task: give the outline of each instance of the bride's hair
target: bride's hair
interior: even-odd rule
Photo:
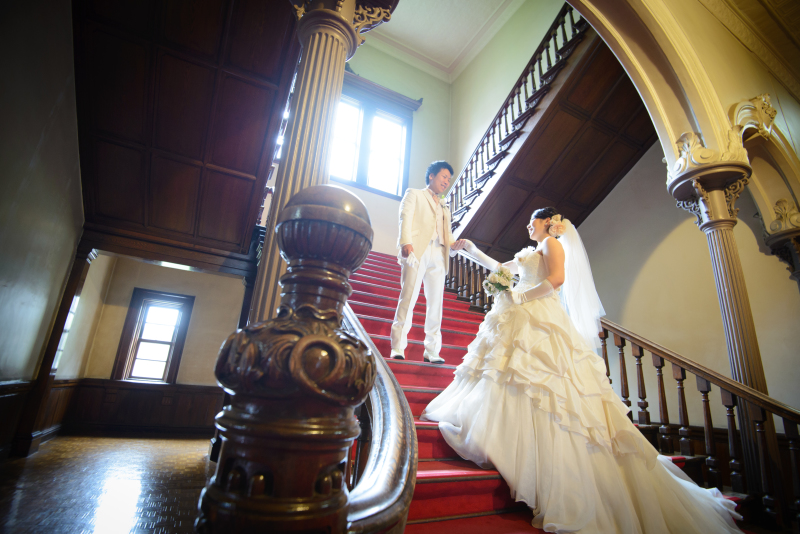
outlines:
[[[531,218],[544,219],[551,218],[559,213],[554,207],[546,207],[534,211]]]

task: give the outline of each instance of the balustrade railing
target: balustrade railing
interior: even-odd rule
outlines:
[[[619,353],[619,385],[623,402],[630,406],[628,381],[624,347],[630,343],[632,357],[636,358],[638,412],[636,420],[640,430],[655,429],[650,419],[642,360],[646,351],[651,353],[656,376],[659,417],[656,443],[663,454],[674,454],[673,439],[674,433],[670,421],[663,369],[666,363],[670,364],[678,401],[678,443],[681,456],[694,456],[686,392],[687,373],[695,376],[703,417],[703,446],[708,486],[722,488],[721,464],[717,456],[710,397],[713,386],[720,390],[720,401],[726,413],[730,487],[736,493],[759,494],[749,488],[744,472],[738,438],[735,408],[748,411],[755,426],[760,479],[749,485],[762,488],[760,494],[764,514],[778,520],[780,506],[777,497],[785,486],[790,489],[790,497],[787,501],[781,522],[788,528],[792,522],[800,521],[800,438],[798,434],[800,411],[777,401],[764,394],[711,370],[629,331],[613,322],[602,319],[601,324],[601,350],[609,377],[608,352],[608,341],[612,336]],[[789,461],[784,465],[779,457],[770,456],[765,435],[765,422],[774,416],[782,419],[785,435],[789,442]],[[786,480],[775,480],[775,474],[780,474]]]
[[[581,38],[588,25],[570,5],[565,4],[522,72],[461,172],[453,182],[448,194],[452,215],[452,228],[455,230],[475,199],[482,194],[484,184],[494,175],[496,167],[506,155],[511,144],[520,134],[524,125],[534,112],[560,70],[564,67],[565,62]]]

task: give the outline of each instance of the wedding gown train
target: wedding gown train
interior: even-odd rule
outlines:
[[[508,294],[502,294],[486,316],[463,361],[455,371],[455,379],[422,413],[423,420],[437,421],[444,438],[459,455],[485,468],[495,467],[508,484],[515,499],[526,503],[534,511],[533,525],[548,532],[613,533],[695,533],[736,532],[734,505],[717,491],[700,488],[667,458],[659,455],[628,418],[628,409],[610,387],[603,360],[596,355],[574,327],[556,294],[515,306]],[[548,275],[542,256],[528,247],[514,257],[521,275],[516,291],[531,289]]]

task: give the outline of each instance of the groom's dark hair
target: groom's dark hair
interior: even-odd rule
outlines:
[[[443,169],[449,170],[452,175],[454,171],[451,165],[447,162],[443,160],[431,162],[426,171],[425,180],[427,186],[429,184],[431,175],[436,175]]]

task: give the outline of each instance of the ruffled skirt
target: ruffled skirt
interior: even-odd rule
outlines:
[[[485,468],[495,467],[508,484],[515,499],[526,503],[534,512],[533,525],[548,532],[615,533],[691,533],[736,532],[734,505],[717,491],[700,488],[679,469],[654,449],[627,417],[628,409],[610,387],[603,360],[588,348],[555,296],[516,305],[502,295],[484,321],[462,364],[455,370],[455,380],[423,412],[422,419],[436,421],[446,441],[459,455]]]

